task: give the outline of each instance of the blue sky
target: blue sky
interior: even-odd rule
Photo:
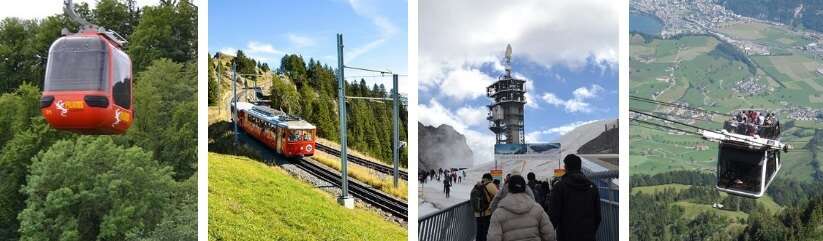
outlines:
[[[466,136],[468,144],[475,154],[475,164],[492,160],[494,137],[488,126],[486,118],[490,101],[484,89],[503,73],[502,59],[507,44],[511,44],[513,51],[512,69],[515,77],[527,80],[527,105],[525,111],[525,123],[526,141],[530,143],[551,142],[578,126],[598,120],[618,118],[618,17],[621,6],[616,1],[600,0],[556,1],[524,0],[504,4],[491,0],[455,0],[451,1],[420,1],[419,6],[419,88],[418,119],[422,124],[436,126],[447,123]]]
[[[285,54],[301,54],[307,61],[310,57],[335,67],[337,63],[336,34],[342,32],[344,40],[346,65],[391,71],[403,74],[408,73],[407,54],[407,20],[407,1],[338,0],[296,1],[278,1],[262,0],[240,1],[212,0],[209,4],[209,52],[225,51],[234,53],[238,49],[250,56],[268,63],[273,67],[279,66],[280,58]],[[400,76],[400,92],[408,92],[409,82]],[[368,78],[368,82],[384,83],[390,86],[390,78]],[[374,75],[353,70],[347,70],[346,75],[351,76]]]

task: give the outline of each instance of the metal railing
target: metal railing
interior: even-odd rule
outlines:
[[[440,241],[445,240],[452,241],[469,241],[474,240],[476,231],[476,223],[471,205],[469,201],[465,201],[434,213],[429,214],[419,218],[418,235],[420,241]],[[596,236],[598,241],[614,241],[618,240],[619,206],[618,198],[619,190],[618,185],[612,181],[618,177],[618,171],[608,171],[588,174],[588,177],[597,185],[600,194],[601,208],[601,221]]]
[[[600,196],[601,220],[596,237],[598,241],[615,241],[619,240],[618,229],[619,231],[619,204],[618,200],[619,194],[619,186],[612,181],[618,177],[618,171],[607,171],[587,175],[597,185]]]
[[[469,241],[474,240],[476,231],[476,222],[470,202],[467,200],[437,212],[419,218],[418,235],[418,240],[423,241]]]

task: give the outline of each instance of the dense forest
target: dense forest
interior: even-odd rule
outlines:
[[[823,11],[823,1],[817,0],[722,0],[721,4],[738,14],[765,20],[774,21],[795,26],[801,26],[810,29],[823,32],[823,14],[820,13]]]
[[[39,102],[50,43],[59,37],[63,28],[76,32],[78,26],[61,13],[35,20],[7,18],[0,21],[0,147],[0,240],[196,240],[197,195],[196,132],[197,113],[196,86],[197,9],[187,0],[161,0],[154,6],[138,7],[134,0],[100,0],[92,10],[87,4],[74,5],[77,12],[91,22],[115,30],[130,41],[125,49],[133,61],[135,121],[126,134],[119,136],[85,136],[54,130],[48,126],[39,111]]]
[[[670,184],[691,185],[685,189],[664,188],[655,192],[631,192],[630,225],[630,240],[736,240],[740,241],[755,240],[823,240],[823,184],[798,182],[779,179],[770,185],[768,195],[784,208],[778,212],[771,211],[753,199],[743,198],[727,195],[723,197],[714,188],[715,178],[712,173],[693,171],[675,171],[653,175],[634,175],[631,179],[632,188]],[[748,218],[735,219],[720,215],[718,211],[700,211],[691,219],[683,218],[687,211],[682,205],[671,205],[678,202],[710,205],[717,203],[724,205],[717,210],[739,211],[748,214]]]
[[[310,58],[308,62],[300,55],[287,54],[281,58],[280,66],[271,72],[267,63],[261,63],[246,56],[242,51],[238,51],[232,61],[237,67],[237,72],[243,75],[272,74],[271,103],[273,108],[282,110],[290,114],[299,116],[316,125],[319,136],[335,142],[339,141],[337,102],[338,93],[337,89],[336,70]],[[392,159],[392,102],[358,99],[349,99],[347,104],[348,146],[390,164]],[[391,89],[382,84],[375,84],[369,87],[363,78],[357,82],[346,82],[346,96],[390,98]],[[407,107],[401,104],[400,113],[400,141],[407,141]],[[215,104],[219,95],[216,91],[217,80],[215,74],[209,74],[209,103]],[[221,68],[222,74],[231,71],[231,62],[220,65],[210,57],[210,72],[214,72],[212,65]],[[400,165],[407,168],[407,147],[400,152]],[[386,77],[387,84],[390,84],[391,77]]]

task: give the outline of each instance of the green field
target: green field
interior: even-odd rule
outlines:
[[[684,217],[691,219],[700,212],[708,210],[716,210],[721,212],[719,214],[732,218],[736,218],[741,217],[746,218],[747,214],[743,212],[735,211],[720,210],[712,207],[711,205],[690,203],[684,201],[674,203],[672,204],[682,206],[685,211]],[[635,187],[631,188],[631,194],[643,193],[648,194],[656,193],[665,190],[670,189],[676,191],[681,191],[689,188],[692,185],[676,184],[666,184],[662,185]],[[757,202],[771,212],[776,213],[782,210],[782,207],[774,201],[771,197],[766,196],[757,200]],[[725,198],[728,194],[720,192],[720,196]]]
[[[271,167],[244,157],[233,156],[209,153],[209,240],[407,240],[406,228],[386,220],[377,213],[361,209],[348,210],[337,204],[333,196],[312,186],[293,178],[283,170],[276,167]]]
[[[753,41],[770,46],[770,48],[776,50],[771,52],[789,52],[785,49],[795,46],[808,44],[810,41],[800,34],[791,31],[785,28],[758,22],[746,22],[744,23],[734,23],[720,28],[720,32],[728,35],[736,39]]]
[[[778,110],[799,107],[823,108],[823,78],[815,73],[817,66],[823,66],[821,62],[803,55],[767,56],[755,56],[751,58],[756,68],[752,71],[747,64],[727,52],[718,50],[718,40],[710,36],[685,36],[678,39],[654,39],[650,41],[632,41],[630,48],[630,95],[672,102],[687,103],[691,106],[724,113],[743,108],[752,108]],[[630,128],[630,168],[631,174],[653,174],[678,170],[693,170],[714,171],[716,164],[717,144],[703,141],[699,138],[633,125]],[[783,155],[784,165],[779,177],[811,182],[815,172],[810,152],[802,149],[811,136],[797,134],[823,128],[823,124],[810,121],[795,121],[794,127],[783,130],[783,140],[801,149]],[[746,38],[767,40],[793,37],[779,29],[762,29],[769,26],[749,25],[738,28],[729,28],[729,34],[742,36]],[[751,81],[765,87],[758,94],[742,93],[734,90],[737,81]],[[666,111],[666,109],[645,103],[632,101],[629,108],[650,111]],[[711,122],[698,121],[693,124],[710,129],[721,129],[721,117]],[[788,115],[787,111],[778,114]],[[706,148],[701,151],[698,146]]]

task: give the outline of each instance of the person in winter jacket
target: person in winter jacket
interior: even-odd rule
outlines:
[[[587,178],[581,171],[581,159],[577,155],[572,154],[565,156],[564,161],[566,172],[555,185],[551,193],[551,197],[549,215],[557,233],[558,241],[594,241],[601,220],[600,205],[598,190],[594,183]]]
[[[536,176],[533,172],[529,172],[527,175],[527,186],[532,190],[535,200],[539,205],[545,199],[545,195],[542,190],[541,183],[536,180]]]
[[[491,202],[490,207],[491,211],[494,212],[497,208],[500,201],[507,196],[509,192],[507,184],[502,187],[494,198]],[[531,188],[526,188],[525,192],[528,196],[532,197],[532,200],[534,200],[534,194]],[[508,175],[508,179],[509,178],[513,175],[520,175],[519,171],[514,171]]]
[[[533,198],[525,193],[528,188],[523,177],[519,175],[512,175],[505,187],[510,193],[500,201],[498,209],[492,215],[487,240],[490,241],[554,241],[556,235],[549,218],[540,205],[535,202]]]
[[[475,217],[477,226],[475,241],[486,241],[486,239],[490,223],[492,212],[490,205],[480,212],[474,212]],[[484,203],[490,203],[493,198],[497,195],[498,191],[497,187],[492,183],[493,178],[488,172],[482,176],[482,179],[480,183],[476,184],[476,187],[482,188],[484,195]]]

